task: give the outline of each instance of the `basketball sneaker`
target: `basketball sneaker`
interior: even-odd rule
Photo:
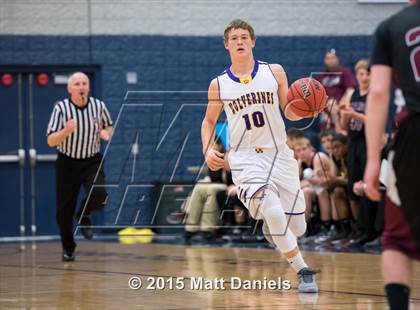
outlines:
[[[298,281],[299,279],[298,292],[301,293],[317,293],[318,291],[318,287],[316,281],[316,272],[312,269],[308,267],[305,267],[298,272]]]

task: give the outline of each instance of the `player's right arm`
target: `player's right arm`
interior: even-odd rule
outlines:
[[[366,114],[365,131],[367,151],[367,162],[365,170],[364,179],[366,186],[365,191],[367,196],[372,200],[379,201],[381,197],[379,190],[379,178],[381,158],[380,160],[382,145],[382,138],[385,131],[386,122],[388,114],[389,100],[389,90],[391,86],[392,68],[384,65],[373,65],[371,69],[371,77],[370,90],[367,98],[366,109]]]
[[[48,135],[47,142],[50,147],[53,147],[58,145],[66,139],[76,128],[76,123],[74,119],[71,119],[67,121],[65,126],[62,130],[52,133]]]
[[[286,118],[292,121],[302,120],[302,117],[299,116],[293,113],[291,109],[287,109],[287,105],[290,104],[287,102],[288,82],[288,81],[286,73],[284,69],[281,65],[277,64],[271,64],[269,65],[276,80],[278,84],[278,94],[280,106]]]
[[[202,123],[201,132],[201,136],[203,149],[203,153],[208,166],[212,170],[218,170],[224,167],[224,154],[217,151],[213,147],[215,140],[215,127],[220,114],[223,108],[223,104],[220,100],[218,84],[217,79],[213,79],[209,86],[208,95],[208,104],[205,116]]]
[[[373,48],[371,58],[371,68],[369,93],[367,98],[365,114],[366,118],[365,127],[365,132],[367,152],[367,160],[364,177],[366,195],[372,200],[379,201],[381,197],[379,190],[379,179],[381,158],[382,140],[385,129],[389,106],[389,93],[392,79],[391,40],[389,27],[386,21],[378,27],[373,37]]]

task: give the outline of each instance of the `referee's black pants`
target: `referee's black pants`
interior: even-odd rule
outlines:
[[[105,185],[105,176],[102,168],[98,171],[102,159],[102,155],[98,153],[92,157],[85,159],[73,159],[59,152],[56,164],[56,198],[57,212],[56,217],[59,227],[63,250],[68,251],[73,251],[76,246],[73,235],[73,221],[77,200],[81,186],[83,185],[86,195],[75,219],[79,219],[82,215],[87,216],[94,210],[102,210],[105,206],[107,195],[104,187],[99,185]],[[92,190],[92,185],[95,185]]]

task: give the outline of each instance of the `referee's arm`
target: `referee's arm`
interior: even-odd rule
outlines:
[[[101,130],[99,135],[101,136],[99,137],[105,141],[109,141],[110,137],[111,138],[113,131],[113,126],[109,126]]]
[[[76,122],[72,119],[70,119],[62,130],[52,133],[48,135],[47,142],[50,147],[54,147],[58,145],[66,139],[76,128]]]
[[[112,135],[113,131],[113,124],[111,119],[110,114],[103,101],[101,101],[102,109],[101,118],[101,122],[102,128],[99,133],[100,138],[105,141],[109,141]]]

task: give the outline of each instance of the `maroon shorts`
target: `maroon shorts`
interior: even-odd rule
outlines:
[[[382,237],[382,246],[383,250],[396,250],[404,254],[413,259],[420,260],[420,250],[416,246],[416,244],[412,236],[409,225],[407,223],[400,207],[395,204],[387,197],[385,199],[385,224],[384,231]]]

